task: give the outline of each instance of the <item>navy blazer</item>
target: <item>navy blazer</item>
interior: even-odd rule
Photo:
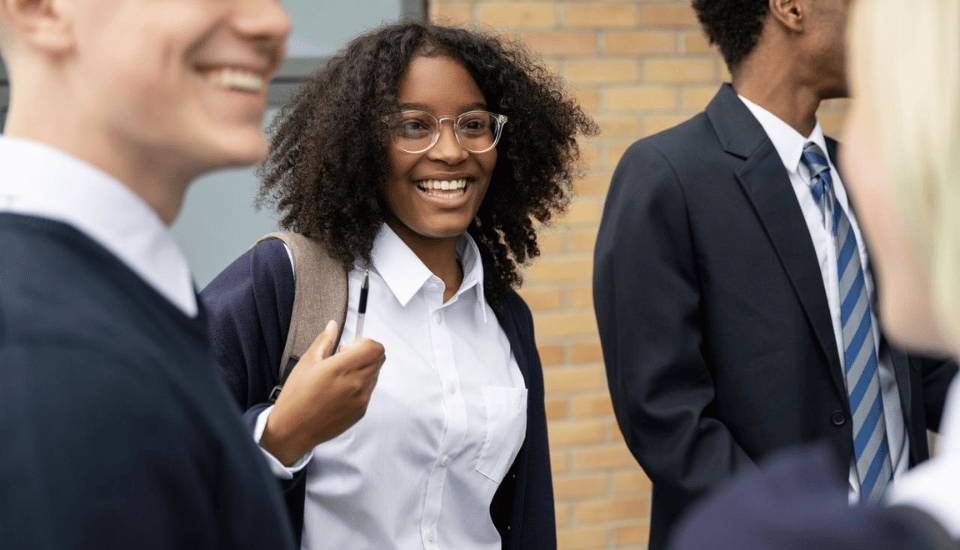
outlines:
[[[289,258],[280,240],[269,240],[254,247],[231,264],[200,293],[209,312],[213,342],[223,380],[241,408],[251,431],[259,413],[266,407],[270,391],[278,382],[278,367],[291,321],[295,284]],[[512,292],[490,304],[509,341],[528,390],[528,415],[525,439],[514,462],[497,491],[491,506],[491,516],[501,536],[505,550],[554,550],[556,546],[555,514],[546,425],[542,368],[535,343],[532,315],[520,296]],[[305,469],[291,480],[282,482],[291,522],[299,540],[302,533],[305,492]]]
[[[850,410],[823,282],[814,246],[782,160],[764,130],[729,85],[723,86],[704,112],[674,128],[634,143],[625,153],[614,174],[597,240],[594,270],[594,301],[614,410],[625,441],[653,483],[650,549],[663,549],[672,524],[691,503],[774,450],[817,439],[828,441],[838,467],[847,471],[853,452]],[[938,427],[947,389],[957,369],[955,363],[915,358],[880,341],[881,349],[888,350],[899,388],[904,423],[910,442],[911,465],[928,458],[926,430]],[[828,139],[829,154],[836,159],[836,142]]]

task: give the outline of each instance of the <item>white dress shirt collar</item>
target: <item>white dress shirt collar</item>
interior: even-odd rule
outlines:
[[[383,224],[382,228],[375,240],[371,254],[373,266],[401,304],[406,305],[419,290],[432,279],[438,279],[417,256],[387,224]],[[464,275],[460,288],[450,300],[464,299],[467,292],[473,291],[479,306],[486,306],[483,291],[483,270],[477,245],[469,233],[463,233],[456,244]],[[486,322],[486,307],[480,307],[484,322]]]
[[[780,156],[785,167],[792,174],[796,174],[800,169],[803,149],[808,142],[813,142],[818,145],[825,154],[829,155],[821,125],[818,120],[810,135],[805,137],[791,126],[767,110],[742,96],[739,97],[762,126]]]
[[[151,286],[190,317],[196,316],[198,310],[194,285],[186,260],[167,227],[152,208],[122,183],[90,165],[45,144],[0,135],[0,163],[5,173],[0,182],[0,211],[46,218],[68,224],[82,232],[116,256]]]

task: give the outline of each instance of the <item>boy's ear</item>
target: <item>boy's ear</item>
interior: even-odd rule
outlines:
[[[804,13],[806,6],[800,0],[770,0],[770,13],[780,24],[794,32],[802,32],[804,25]]]
[[[54,55],[66,53],[73,47],[72,27],[70,17],[73,0],[0,0],[0,16],[3,26],[4,40],[14,40],[23,47],[47,52]]]

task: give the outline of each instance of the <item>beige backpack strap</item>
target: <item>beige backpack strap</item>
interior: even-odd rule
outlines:
[[[345,321],[348,290],[346,271],[341,263],[329,256],[322,248],[319,242],[294,232],[273,232],[261,238],[258,243],[271,239],[279,239],[289,247],[293,257],[295,284],[295,293],[288,335],[278,369],[280,387],[284,383],[291,370],[332,318],[339,323],[338,342],[342,333]],[[273,392],[273,400],[279,390],[279,386]]]

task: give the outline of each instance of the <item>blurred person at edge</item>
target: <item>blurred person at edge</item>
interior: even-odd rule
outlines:
[[[283,60],[290,21],[277,0],[0,0],[0,49],[9,72],[12,94],[4,136],[0,138],[0,371],[0,547],[19,549],[290,549],[296,544],[285,517],[281,493],[218,377],[204,308],[198,301],[187,263],[168,230],[193,179],[209,171],[259,162],[267,152],[262,126],[268,80]],[[340,354],[359,362],[379,362],[383,350],[371,342]]]
[[[847,32],[853,100],[846,124],[841,164],[867,241],[871,248],[879,290],[879,307],[886,334],[901,345],[918,351],[960,356],[960,168],[960,4],[954,0],[858,0]],[[886,493],[886,506],[846,506],[845,495],[831,479],[842,476],[831,467],[823,449],[804,449],[782,454],[756,474],[745,475],[698,507],[680,526],[673,546],[674,550],[799,548],[887,550],[960,548],[960,381],[952,382],[944,412],[938,455],[895,480]]]

